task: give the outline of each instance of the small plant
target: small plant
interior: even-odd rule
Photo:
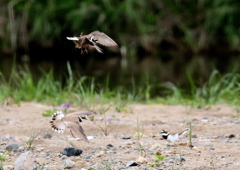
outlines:
[[[62,105],[61,103],[61,108],[62,108],[64,113],[67,113],[69,108],[73,105],[70,103],[63,103]]]
[[[51,110],[49,109],[50,110],[45,110],[42,114],[43,117],[51,117],[53,113],[57,111],[56,109]]]
[[[105,165],[104,170],[112,170],[112,169],[109,163],[105,161],[103,161],[104,165]]]
[[[106,116],[104,113],[104,126],[103,127],[97,124],[97,125],[101,130],[104,134],[105,136],[109,136],[107,135],[109,134],[111,130],[110,131],[111,122],[112,122],[111,118],[106,118]]]
[[[189,127],[189,147],[192,148],[193,147],[192,142],[192,122],[190,120]]]
[[[120,101],[119,103],[118,101],[116,108],[114,109],[118,112],[128,113],[132,113],[134,111],[129,107],[127,107],[127,101]]]
[[[73,147],[76,148],[76,145],[71,141],[67,139],[62,139],[64,140],[68,143]]]
[[[161,160],[162,162],[165,158],[165,156],[155,154],[154,156],[156,160],[154,161],[156,162],[152,162],[154,163],[149,166],[151,167],[157,167],[161,165]]]
[[[9,160],[7,158],[7,154],[8,156],[10,152],[3,152],[5,153],[0,153],[0,170],[4,170],[3,167],[3,162]]]
[[[101,104],[99,109],[98,110],[98,111],[101,115],[106,113],[112,106],[112,104],[111,104],[107,106],[103,106],[105,105]]]
[[[139,150],[140,150],[140,154],[142,157],[146,157],[146,152],[143,148],[143,146],[139,143],[141,142],[137,142]]]
[[[34,142],[37,137],[40,133],[33,133],[30,138],[26,140],[26,145],[27,143],[26,149],[29,150],[34,148]]]
[[[44,170],[44,166],[46,165],[42,164],[44,165],[37,164],[35,168],[33,169],[36,170]]]
[[[143,137],[144,129],[142,124],[142,126],[140,125],[138,117],[137,116],[137,120],[135,128],[135,137],[139,140]]]

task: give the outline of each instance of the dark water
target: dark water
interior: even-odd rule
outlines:
[[[137,57],[129,55],[125,57],[117,53],[107,53],[103,55],[102,54],[92,53],[88,55],[80,55],[77,50],[72,53],[65,53],[61,54],[53,52],[48,53],[44,52],[36,52],[30,56],[26,55],[18,55],[14,60],[14,56],[0,56],[0,71],[5,78],[8,79],[10,75],[14,63],[16,63],[17,70],[24,70],[28,69],[32,74],[36,80],[40,77],[52,70],[54,74],[55,79],[58,80],[64,81],[69,75],[67,64],[68,62],[74,77],[79,78],[84,76],[95,79],[95,83],[103,86],[108,82],[110,88],[123,88],[129,90],[133,88],[133,86],[139,88],[144,88],[150,85],[153,90],[153,93],[159,93],[161,84],[167,82],[171,82],[180,88],[187,89],[189,88],[189,77],[191,77],[197,85],[201,86],[208,80],[210,75],[215,69],[219,70],[222,74],[229,72],[239,72],[240,70],[239,66],[240,60],[240,56],[218,57],[201,56],[183,57],[161,58],[154,56]]]

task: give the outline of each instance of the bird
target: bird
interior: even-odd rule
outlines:
[[[82,119],[87,119],[87,116],[92,116],[96,115],[96,113],[92,111],[88,110],[82,110],[80,111],[68,114],[65,117],[62,111],[57,111],[52,115],[52,119],[50,122],[52,129],[59,133],[63,133],[67,126],[69,128],[71,133],[73,137],[77,137],[85,141],[85,142],[89,142],[87,137],[81,125],[79,124],[84,120]]]
[[[168,131],[164,130],[161,131],[161,133],[162,137],[170,142],[175,143],[178,139],[189,131],[189,128],[186,128],[186,129],[180,132],[174,133],[169,133]]]
[[[79,37],[65,37],[69,40],[72,40],[75,45],[75,48],[77,48],[81,50],[81,54],[88,53],[88,50],[95,50],[100,53],[103,53],[103,50],[96,44],[100,44],[109,47],[114,47],[118,48],[118,44],[108,36],[104,33],[99,31],[94,31],[87,35],[82,35],[82,32]]]

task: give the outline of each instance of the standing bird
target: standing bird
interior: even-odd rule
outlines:
[[[50,122],[52,129],[59,133],[63,133],[66,127],[67,126],[70,130],[71,133],[73,137],[77,137],[84,140],[84,141],[89,142],[87,136],[86,136],[82,127],[79,123],[83,121],[83,119],[87,119],[87,116],[92,116],[96,115],[96,113],[92,111],[83,110],[81,111],[80,111],[68,114],[65,117],[64,114],[63,115],[62,111],[58,111],[52,116],[52,120]]]
[[[173,143],[177,141],[178,139],[189,131],[189,128],[186,128],[186,129],[180,132],[176,133],[169,133],[168,131],[164,130],[161,131],[161,133],[162,137],[170,142],[174,142]]]
[[[104,33],[103,32],[95,31],[87,35],[82,35],[82,32],[79,37],[67,37],[68,40],[72,40],[74,42],[75,46],[75,48],[79,48],[81,50],[81,54],[88,53],[88,50],[94,50],[94,49],[98,51],[99,53],[103,53],[103,50],[96,44],[99,44],[110,47],[118,47],[117,43]]]

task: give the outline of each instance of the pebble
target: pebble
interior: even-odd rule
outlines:
[[[230,138],[234,138],[236,136],[233,134],[231,134],[227,137]]]
[[[74,162],[70,159],[64,159],[62,163],[64,169],[69,168],[73,168],[71,167],[75,166],[75,162]]]
[[[82,161],[77,161],[75,164],[75,166],[79,168],[83,168],[87,166],[86,162],[85,162],[81,160]]]
[[[80,156],[78,155],[82,154],[83,151],[80,149],[79,149],[72,147],[65,147],[63,151],[62,153],[61,151],[61,154],[69,156]]]
[[[100,151],[97,155],[96,153],[96,157],[102,157],[104,155],[104,151]]]
[[[4,167],[3,165],[3,170],[13,170],[15,168],[11,165],[5,165]]]
[[[28,170],[33,169],[34,169],[34,166],[31,152],[29,151],[24,153],[23,153],[18,157],[14,163],[14,169],[16,170],[27,169],[25,170],[30,169]]]
[[[126,165],[126,167],[134,166],[138,166],[141,165],[136,162],[132,161],[128,161]]]
[[[44,134],[43,138],[46,139],[51,139],[52,137],[53,136],[49,133],[44,133]]]
[[[108,149],[113,148],[111,147],[115,147],[111,144],[109,144],[105,147]]]
[[[135,161],[142,164],[147,164],[148,163],[147,159],[141,156]]]
[[[129,135],[125,135],[127,136],[122,137],[122,139],[127,140],[127,139],[131,139],[131,136]]]
[[[16,150],[20,147],[19,146],[17,143],[13,143],[9,145],[6,147],[7,152],[8,151],[11,151]]]
[[[210,148],[210,150],[215,150],[215,148]]]

